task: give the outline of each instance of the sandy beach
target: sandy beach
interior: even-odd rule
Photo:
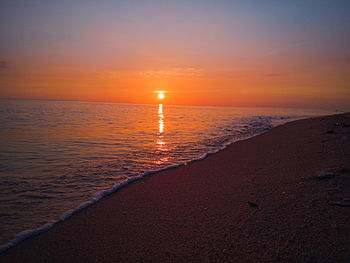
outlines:
[[[237,142],[220,152],[178,168],[163,171],[131,184],[39,235],[26,240],[2,253],[0,257],[0,262],[350,262],[350,113],[291,122],[275,128],[270,131],[245,141]]]

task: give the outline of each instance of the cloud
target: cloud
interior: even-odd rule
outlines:
[[[294,42],[296,43],[284,44],[286,45],[276,47],[272,49],[266,53],[267,56],[274,55],[284,54],[289,53],[294,50],[294,51],[304,47],[306,46],[306,43],[302,42]]]
[[[7,62],[5,61],[0,61],[0,69],[7,69],[8,67]]]
[[[264,75],[266,77],[278,77],[282,75],[278,73],[269,73]]]
[[[203,70],[201,69],[191,67],[185,68],[180,68],[176,67],[178,68],[172,68],[165,70],[148,70],[139,72],[139,74],[147,77],[156,78],[161,78],[180,77],[199,77],[203,76]]]

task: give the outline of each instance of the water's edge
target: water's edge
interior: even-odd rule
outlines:
[[[19,233],[11,240],[4,244],[0,245],[0,253],[2,253],[8,249],[29,238],[40,234],[50,229],[55,225],[64,221],[76,213],[80,212],[81,210],[94,204],[104,197],[109,195],[115,192],[125,186],[131,183],[139,180],[148,175],[154,174],[166,170],[176,168],[183,165],[197,161],[205,159],[209,155],[215,154],[225,149],[230,145],[238,142],[245,141],[262,134],[270,131],[278,126],[282,126],[288,123],[294,122],[306,118],[301,118],[297,120],[288,121],[282,124],[274,126],[274,127],[251,136],[248,136],[244,138],[229,141],[215,151],[210,151],[205,153],[198,158],[183,162],[178,164],[174,164],[155,170],[151,170],[147,171],[135,176],[130,177],[116,184],[110,188],[96,193],[92,196],[90,200],[83,203],[74,209],[69,210],[64,213],[60,215],[58,219],[47,223],[40,227],[35,229],[25,230]],[[322,117],[321,115],[316,117]]]

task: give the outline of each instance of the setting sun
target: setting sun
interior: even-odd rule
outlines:
[[[350,214],[350,132],[350,0],[236,1],[218,0],[76,1],[0,0],[0,220],[0,262],[56,262],[63,258],[68,262],[104,261],[117,262],[151,261],[228,262],[264,262],[274,259],[281,262],[307,262],[311,261],[350,262],[350,225],[344,223]]]

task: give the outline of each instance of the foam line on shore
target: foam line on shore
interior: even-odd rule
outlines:
[[[49,222],[36,229],[32,230],[26,230],[19,233],[10,241],[0,246],[0,253],[3,252],[9,248],[28,238],[39,234],[48,230],[53,227],[56,222]]]
[[[42,233],[48,230],[58,223],[63,222],[70,217],[76,213],[92,205],[97,202],[104,197],[109,195],[115,192],[121,188],[131,183],[139,180],[146,176],[170,169],[176,168],[183,165],[197,161],[202,160],[209,156],[217,153],[225,149],[230,145],[234,143],[247,140],[264,133],[272,129],[268,128],[269,129],[262,130],[256,134],[239,139],[234,139],[225,143],[220,147],[216,150],[207,152],[203,154],[198,158],[182,162],[178,164],[174,164],[164,167],[160,169],[147,171],[140,174],[136,176],[130,177],[116,184],[110,188],[99,192],[94,194],[89,201],[84,202],[74,209],[70,209],[59,216],[58,220],[49,222],[38,228],[30,230],[26,230],[19,233],[10,241],[0,246],[0,253],[4,252],[11,247],[14,246],[24,240]],[[277,125],[271,128],[274,128],[281,125]],[[281,124],[282,126],[288,122]]]
[[[116,184],[110,188],[99,192],[94,194],[89,201],[82,203],[74,209],[69,210],[60,215],[58,220],[49,222],[38,228],[30,230],[25,230],[17,234],[13,239],[6,243],[0,246],[0,253],[4,252],[11,247],[30,237],[38,235],[48,230],[58,223],[63,222],[70,217],[76,213],[92,205],[97,202],[104,197],[109,195],[115,192],[121,188],[131,183],[139,180],[146,176],[170,169],[176,168],[183,165],[197,161],[202,160],[209,156],[217,153],[225,149],[230,145],[237,142],[247,140],[251,138],[259,135],[268,131],[263,131],[263,132],[241,139],[231,141],[227,142],[222,146],[216,150],[207,152],[203,154],[198,158],[186,161],[179,164],[173,164],[160,169],[147,171],[136,176],[130,177]]]

